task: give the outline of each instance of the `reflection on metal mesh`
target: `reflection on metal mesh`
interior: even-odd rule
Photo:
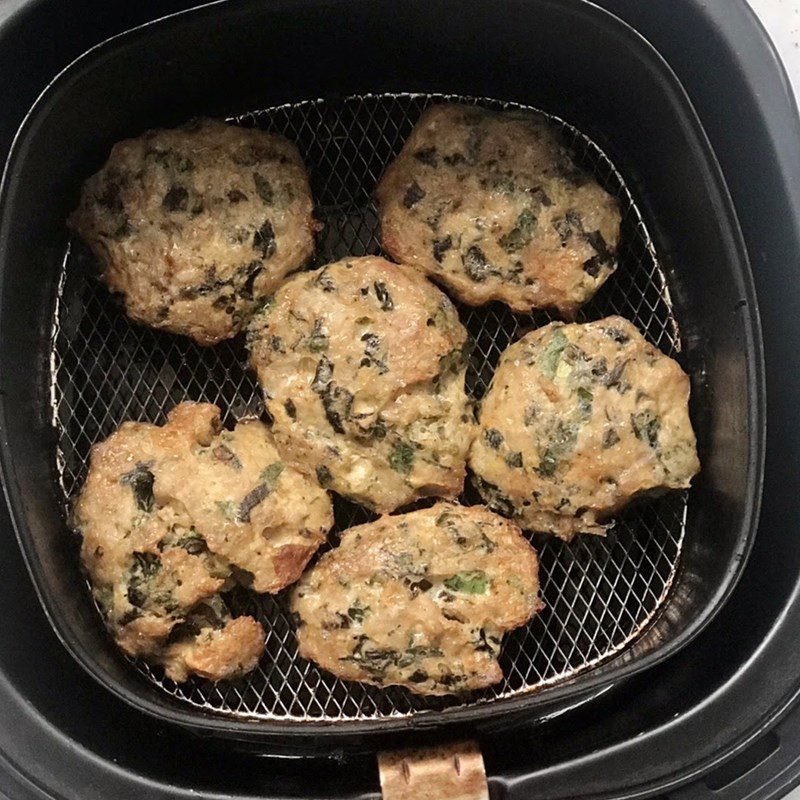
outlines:
[[[125,419],[164,423],[166,413],[181,400],[204,400],[222,407],[226,423],[263,410],[254,376],[247,369],[242,338],[205,349],[187,339],[158,332],[130,323],[107,292],[93,279],[91,258],[76,244],[66,254],[53,329],[52,400],[58,439],[57,466],[65,508],[85,478],[90,447],[110,434]],[[469,699],[472,704],[525,692],[569,677],[620,650],[653,618],[668,591],[681,550],[687,502],[686,493],[677,493],[628,509],[605,539],[586,535],[567,545],[557,539],[536,537],[546,609],[527,626],[507,636],[501,658],[505,680]],[[317,265],[350,255],[380,253],[377,219],[370,195],[385,165],[400,149],[421,111],[434,101],[457,100],[499,107],[510,105],[494,101],[415,94],[357,96],[333,101],[313,100],[246,114],[234,121],[282,133],[297,143],[310,170],[312,188],[324,228],[319,237]],[[176,686],[158,670],[136,662],[141,675],[192,706],[229,715],[275,720],[360,720],[402,716],[466,702],[455,698],[423,699],[396,687],[383,690],[340,681],[298,657],[283,597],[256,597],[233,593],[233,610],[255,614],[267,632],[266,654],[255,672],[240,681],[216,685],[197,679]],[[569,125],[555,119],[579,162],[620,200],[623,216],[618,270],[579,317],[585,321],[616,312],[628,318],[663,352],[673,356],[680,347],[667,288],[645,227],[619,174],[597,146]],[[482,308],[460,307],[461,317],[476,342],[467,384],[478,398],[485,392],[499,355],[521,330],[550,321],[548,314],[515,315],[499,303]],[[337,532],[371,518],[367,511],[336,499]]]

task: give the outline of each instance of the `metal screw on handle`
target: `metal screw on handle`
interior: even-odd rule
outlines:
[[[378,754],[378,765],[383,800],[489,800],[488,786],[483,759],[477,743],[469,741],[428,748],[383,752]]]

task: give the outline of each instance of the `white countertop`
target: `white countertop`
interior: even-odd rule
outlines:
[[[800,105],[800,0],[748,0],[751,6],[755,10],[774,42],[783,61],[794,89],[796,97]],[[800,800],[800,787],[787,794],[785,800]]]
[[[800,0],[748,0],[751,6],[756,12],[769,33],[779,52],[794,87],[796,97],[800,100]]]

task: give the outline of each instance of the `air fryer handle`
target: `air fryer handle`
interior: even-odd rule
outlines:
[[[382,752],[378,754],[378,765],[383,800],[489,800],[489,792],[483,759],[478,744],[471,741],[420,749]]]

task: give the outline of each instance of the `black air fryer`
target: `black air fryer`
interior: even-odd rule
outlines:
[[[800,253],[800,121],[786,78],[768,39],[744,0],[598,0],[494,0],[230,0],[198,6],[179,0],[130,4],[40,0],[0,4],[8,17],[0,30],[0,144],[7,162],[0,191],[0,468],[8,507],[0,520],[0,791],[10,798],[344,798],[487,797],[497,798],[772,797],[800,781],[800,657],[794,644],[800,624],[800,569],[797,416],[800,288],[794,274]],[[636,323],[651,342],[679,360],[692,379],[692,413],[703,470],[690,491],[659,498],[625,511],[607,538],[583,537],[568,545],[537,536],[547,612],[505,640],[502,683],[473,697],[427,700],[406,693],[345,684],[299,659],[282,597],[252,604],[268,631],[266,655],[252,677],[231,684],[173,683],[156,670],[122,658],[103,629],[78,565],[78,543],[66,524],[69,505],[85,475],[89,448],[125,418],[160,420],[182,399],[217,401],[231,420],[255,404],[257,395],[240,342],[207,349],[132,325],[92,276],[92,264],[63,224],[84,178],[99,167],[114,141],[204,114],[277,131],[296,141],[307,163],[321,223],[318,262],[379,251],[371,189],[425,107],[449,99],[494,107],[531,109],[551,117],[577,158],[619,201],[624,215],[619,269],[584,312],[586,320],[616,312]],[[479,397],[492,363],[526,323],[498,307],[460,310],[476,344],[469,388]],[[339,526],[362,521],[355,511],[338,509]]]

